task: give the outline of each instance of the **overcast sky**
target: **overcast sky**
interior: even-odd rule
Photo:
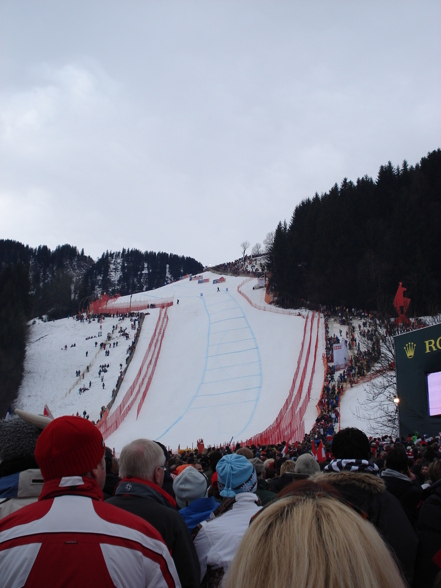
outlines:
[[[441,3],[437,0],[262,1],[258,0],[129,0],[125,2],[110,0],[0,0],[0,238],[14,239],[34,247],[44,243],[52,248],[68,242],[96,258],[106,251],[128,248],[169,252],[191,256],[208,265],[240,257],[242,241],[261,242],[280,220],[290,219],[296,205],[304,199],[327,191],[346,177],[353,181],[366,174],[376,179],[379,167],[391,160],[395,167],[405,159],[412,165],[441,145]]]

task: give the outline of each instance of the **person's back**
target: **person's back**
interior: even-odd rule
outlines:
[[[384,482],[388,491],[396,497],[400,502],[412,525],[415,526],[418,518],[418,508],[423,492],[421,486],[417,481],[410,478],[410,472],[407,453],[402,446],[398,446],[391,449],[386,457],[386,469],[381,472],[381,478]]]
[[[433,483],[423,491],[423,501],[420,509],[417,527],[418,536],[420,541],[418,549],[415,578],[415,588],[423,588],[432,584],[439,570],[432,559],[441,548],[441,460],[438,460],[430,464],[429,469],[430,478]]]
[[[341,502],[336,492],[325,483],[317,484],[308,480],[294,483],[283,491],[290,493],[274,501],[253,518],[244,536],[228,571],[223,586],[227,588],[285,588],[291,585],[300,588],[404,588],[405,586],[395,562],[375,528],[351,507]]]
[[[199,472],[192,466],[183,470],[173,481],[173,487],[180,515],[184,520],[190,532],[200,523],[210,518],[211,513],[217,508],[218,504],[213,497],[207,497],[208,485],[208,481],[205,475]]]
[[[188,529],[182,517],[176,509],[176,501],[161,487],[164,475],[165,457],[160,447],[153,441],[146,439],[137,439],[123,448],[119,460],[120,474],[122,478],[115,491],[115,495],[105,502],[113,505],[142,518],[152,525],[159,533],[169,549],[177,570],[182,586],[190,588],[199,586],[200,571],[198,558]]]
[[[327,483],[338,489],[345,499],[363,512],[369,521],[373,523],[397,558],[409,583],[413,578],[418,542],[417,536],[398,499],[387,491],[384,483],[378,475],[379,471],[377,466],[369,462],[370,450],[369,440],[363,432],[354,428],[345,428],[335,435],[332,445],[332,452],[335,458],[324,469],[325,474],[315,474],[312,479],[319,482],[323,476]]]
[[[228,568],[253,515],[259,511],[258,498],[255,492],[257,485],[257,478],[256,471],[250,462],[242,455],[233,454],[224,456],[217,464],[218,481],[221,495],[225,501],[213,512],[212,518],[202,523],[194,531],[194,540],[201,567],[201,581],[203,580],[211,586],[220,586],[223,575]]]
[[[93,424],[79,417],[61,417],[52,422],[40,436],[36,446],[35,455],[45,481],[38,502],[22,508],[0,521],[0,585],[4,588],[20,586],[37,588],[41,586],[94,588],[146,586],[153,587],[180,586],[176,570],[167,548],[159,534],[144,521],[104,502],[102,491],[105,480],[104,445],[101,434]]]
[[[5,517],[21,508],[37,501],[43,486],[43,478],[34,457],[35,445],[41,432],[52,420],[47,417],[33,414],[17,409],[15,411],[19,418],[14,417],[9,420],[0,421],[0,519]]]

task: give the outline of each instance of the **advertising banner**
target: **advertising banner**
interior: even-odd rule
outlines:
[[[333,351],[334,365],[336,370],[344,369],[348,365],[349,357],[348,350],[345,342],[343,341],[342,343],[333,345]]]
[[[427,434],[432,436],[441,432],[441,385],[441,324],[412,331],[394,337],[397,384],[397,391],[400,428],[400,434],[406,436],[417,431],[422,435]]]

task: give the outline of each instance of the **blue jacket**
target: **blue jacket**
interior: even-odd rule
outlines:
[[[210,518],[211,513],[219,506],[213,497],[208,497],[195,500],[189,506],[179,510],[179,514],[182,515],[187,526],[191,532],[198,524]]]

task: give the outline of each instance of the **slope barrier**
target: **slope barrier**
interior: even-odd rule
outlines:
[[[117,430],[120,425],[129,413],[140,394],[141,396],[138,407],[137,417],[144,401],[151,383],[157,364],[165,332],[168,322],[168,307],[161,307],[158,319],[148,347],[143,358],[142,363],[134,380],[125,394],[120,404],[109,416],[108,410],[104,413],[102,418],[97,424],[103,436],[104,440]]]
[[[104,294],[97,300],[90,303],[88,309],[91,314],[127,314],[133,312],[137,312],[153,308],[165,308],[173,305],[173,298],[163,299],[137,300],[127,300],[126,295],[122,301],[119,295],[113,298],[110,297]]]
[[[256,278],[247,278],[237,286],[237,290],[240,295],[247,300],[248,303],[253,307],[259,310],[270,312],[278,314],[283,314],[295,316],[305,316],[297,310],[285,309],[272,306],[268,303],[264,305],[253,302],[241,289],[244,284]],[[265,301],[272,299],[266,294],[265,297]]]
[[[284,404],[273,423],[264,431],[247,440],[245,444],[265,444],[278,443],[282,438],[289,442],[303,439],[305,432],[305,428],[303,419],[309,403],[315,371],[319,338],[320,314],[313,313],[308,315],[305,324],[301,349],[291,387]],[[311,348],[314,340],[313,359],[309,380],[305,394],[303,393],[308,369],[310,362]],[[304,356],[308,327],[309,322],[309,342]],[[303,362],[303,367],[298,384],[297,382]]]

